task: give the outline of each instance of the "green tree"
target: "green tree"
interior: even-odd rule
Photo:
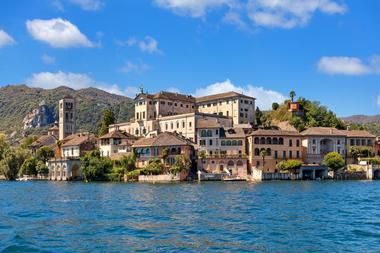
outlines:
[[[40,148],[36,151],[36,158],[39,160],[44,162],[45,163],[49,160],[54,157],[55,153],[54,154],[54,150],[49,147],[45,146],[44,146]]]
[[[21,148],[15,149],[9,148],[4,152],[2,161],[1,159],[0,162],[0,173],[4,175],[7,180],[14,180],[16,179],[21,167],[25,160],[32,156],[31,155],[29,151]]]
[[[265,148],[262,148],[260,151],[260,157],[262,158],[263,166],[262,166],[264,170],[265,164],[265,157],[267,156],[267,152]]]
[[[107,180],[107,179],[106,175],[112,171],[113,165],[112,161],[107,157],[104,157],[100,156],[100,152],[98,150],[94,150],[94,151],[87,152],[81,159],[81,164],[80,168],[83,174],[84,180],[88,182],[91,181],[100,181]]]
[[[111,108],[107,108],[106,111],[105,109],[101,118],[99,128],[98,135],[101,136],[106,135],[104,134],[108,133],[108,129],[109,125],[114,124],[116,120],[113,110]]]
[[[330,171],[334,171],[334,172],[344,167],[345,163],[344,159],[342,157],[339,153],[335,152],[331,152],[325,155],[323,163],[328,167]]]
[[[273,102],[275,103],[272,103],[272,110],[276,111],[280,106],[277,102]]]
[[[38,137],[34,135],[30,135],[28,136],[22,140],[21,144],[20,146],[24,149],[28,149],[31,144],[38,139]]]
[[[297,160],[286,160],[288,161],[283,161],[279,163],[276,165],[277,169],[278,169],[282,172],[289,172],[293,174],[297,173],[298,171],[301,167],[303,163],[301,161]]]
[[[161,152],[160,156],[161,156],[162,162],[164,165],[167,158],[169,155],[170,149],[167,147],[166,147],[162,149]]]
[[[148,164],[141,172],[146,175],[158,175],[162,174],[164,170],[164,166],[159,158],[154,158],[150,160],[149,159]]]
[[[296,95],[295,91],[291,90],[293,91],[290,91],[289,96],[291,100],[291,102],[294,102],[294,98]]]
[[[27,159],[26,159],[23,163],[20,170],[20,174],[21,176],[26,175],[30,176],[37,175],[37,164],[38,160],[36,158],[32,157],[31,157]]]
[[[182,171],[184,171],[189,172],[191,168],[192,164],[190,159],[189,158],[182,155],[179,155],[175,157],[175,162],[170,169],[170,172],[174,175]]]
[[[256,124],[257,126],[261,126],[262,124],[262,120],[263,114],[259,107],[257,107],[255,112],[255,116]]]
[[[7,141],[6,140],[6,136],[4,134],[0,133],[0,159],[1,161],[4,157],[7,150],[9,149],[9,145]]]
[[[49,170],[45,163],[41,161],[38,161],[36,167],[37,173],[40,175],[47,175],[49,172]]]
[[[198,157],[201,161],[202,160],[206,158],[206,151],[205,150],[202,150],[198,151]]]
[[[136,155],[134,154],[129,154],[121,157],[120,161],[120,165],[124,168],[126,172],[128,172],[132,171],[136,169],[135,165],[136,163]]]

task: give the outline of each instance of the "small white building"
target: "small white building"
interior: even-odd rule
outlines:
[[[134,143],[138,138],[130,134],[118,130],[114,130],[114,131],[108,133],[102,136],[98,139],[98,146],[102,157],[103,156],[109,157],[113,158],[116,158],[121,156],[132,152],[132,146]]]

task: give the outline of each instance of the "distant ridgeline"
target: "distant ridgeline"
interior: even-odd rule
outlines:
[[[51,126],[54,122],[58,120],[57,108],[59,100],[65,96],[70,95],[76,99],[77,109],[77,129],[85,131],[97,132],[99,122],[104,109],[111,107],[113,110],[118,122],[124,122],[134,115],[134,107],[131,99],[126,97],[108,93],[102,90],[91,88],[76,90],[64,86],[53,89],[30,88],[25,85],[11,85],[0,88],[0,132],[3,132],[16,138],[24,134],[38,133]]]

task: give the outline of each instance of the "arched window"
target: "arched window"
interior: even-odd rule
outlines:
[[[235,140],[232,141],[232,146],[237,146],[237,141]]]
[[[243,162],[240,160],[238,160],[237,163],[237,167],[243,167]]]
[[[206,130],[202,130],[201,133],[201,137],[206,137],[207,135],[207,134]]]
[[[268,144],[272,144],[272,139],[269,137],[267,137],[266,142]]]
[[[229,140],[227,140],[226,144],[227,146],[231,146],[231,141]]]
[[[273,139],[273,144],[276,145],[278,144],[278,140],[275,136]]]
[[[254,154],[256,155],[254,156],[259,156],[260,155],[260,151],[259,148],[255,148]]]
[[[148,148],[145,149],[145,154],[150,154],[150,149]]]
[[[284,143],[284,139],[280,137],[279,140],[279,145],[283,145]]]
[[[229,160],[227,166],[230,167],[234,167],[234,163],[231,159],[230,162]]]
[[[212,137],[212,131],[211,130],[207,130],[207,137]]]
[[[260,144],[260,141],[258,137],[255,137],[254,140],[254,144]]]
[[[238,146],[242,146],[242,140],[238,140],[237,143]]]
[[[139,130],[137,128],[135,131],[136,136],[137,135],[139,135]]]
[[[143,130],[143,134],[147,134],[145,133],[147,132],[145,128]]]
[[[221,142],[221,146],[225,146],[226,144],[226,143],[223,139]]]
[[[271,149],[269,148],[266,149],[266,154],[267,156],[271,156]]]
[[[266,142],[265,136],[264,138],[263,136],[260,140],[260,144],[265,144]]]

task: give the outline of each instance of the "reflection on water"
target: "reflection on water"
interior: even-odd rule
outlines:
[[[308,251],[321,252],[380,252],[380,203],[379,198],[380,182],[359,181],[357,182],[270,182],[255,184],[241,182],[237,183],[147,184],[72,183],[58,182],[0,182],[0,252],[124,252],[128,251],[197,252],[215,251],[278,252],[304,252]]]

